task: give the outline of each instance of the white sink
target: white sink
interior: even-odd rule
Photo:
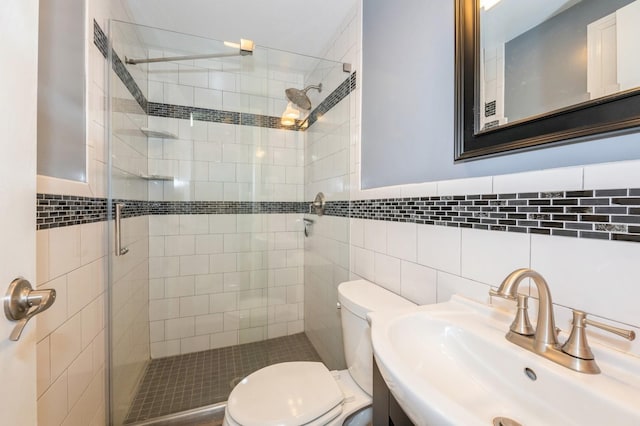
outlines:
[[[593,375],[575,372],[525,350],[507,341],[504,337],[512,320],[511,315],[492,307],[455,296],[449,302],[418,307],[400,312],[378,312],[370,314],[374,354],[382,375],[395,398],[416,425],[492,425],[495,417],[505,417],[516,421],[525,426],[544,425],[640,425],[640,359],[591,342],[591,346],[602,373]],[[536,380],[529,378],[535,373]]]

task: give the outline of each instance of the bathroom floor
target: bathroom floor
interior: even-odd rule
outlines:
[[[252,372],[271,364],[293,361],[322,361],[304,333],[299,334],[258,342],[152,360],[147,367],[125,422],[128,424],[225,401],[233,388],[240,380]]]

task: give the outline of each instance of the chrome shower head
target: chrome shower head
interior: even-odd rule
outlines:
[[[319,92],[323,91],[322,90],[322,82],[317,85],[310,85],[301,90],[302,89],[290,88],[286,89],[285,93],[289,101],[301,109],[308,111],[311,109],[311,102],[309,98],[306,93],[311,89],[315,89]]]

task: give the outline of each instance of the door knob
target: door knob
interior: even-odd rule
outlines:
[[[47,309],[54,303],[56,296],[56,291],[52,289],[34,290],[29,281],[21,277],[12,280],[4,299],[4,309],[6,317],[12,321],[18,321],[10,336],[10,340],[17,341],[20,337],[23,330],[27,323],[31,318]]]

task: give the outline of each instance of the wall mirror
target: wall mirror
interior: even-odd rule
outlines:
[[[460,161],[518,150],[539,148],[553,144],[575,142],[606,133],[635,132],[640,124],[640,56],[637,52],[640,35],[640,0],[456,0],[456,139],[455,160]]]

